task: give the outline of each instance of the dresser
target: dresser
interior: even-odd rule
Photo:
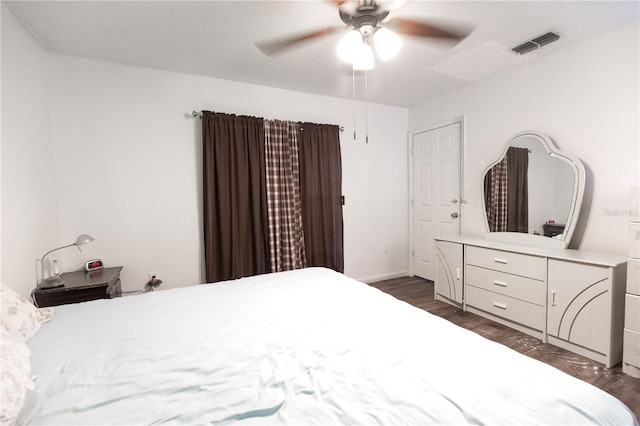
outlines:
[[[633,377],[640,378],[640,202],[638,188],[634,188],[631,193],[629,232],[629,244],[627,272],[627,284],[625,300],[626,302],[624,336],[623,365],[623,371]]]
[[[620,256],[563,249],[535,247],[462,237],[436,239],[436,266],[435,298],[452,304],[555,345],[585,356],[611,367],[622,361],[626,271],[626,259]]]
[[[91,272],[79,271],[64,273],[60,275],[65,284],[59,287],[46,289],[37,288],[33,292],[33,297],[38,307],[44,307],[83,302],[98,299],[108,299],[122,296],[120,273],[123,267],[111,267]]]

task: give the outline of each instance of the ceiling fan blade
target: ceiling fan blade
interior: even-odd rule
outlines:
[[[352,16],[357,11],[360,5],[360,0],[328,0],[337,7],[342,13],[346,13]]]
[[[388,11],[392,11],[400,8],[403,6],[407,3],[411,1],[412,0],[382,0],[378,2],[381,8]]]
[[[289,37],[274,40],[254,43],[266,56],[271,56],[279,54],[289,49],[297,46],[303,43],[329,35],[344,29],[344,26],[334,26]]]
[[[400,34],[415,36],[420,37],[436,38],[453,41],[460,41],[467,37],[473,30],[459,25],[454,29],[447,26],[430,24],[403,18],[393,18],[388,21],[386,27]]]

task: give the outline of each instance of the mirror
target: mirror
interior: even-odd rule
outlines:
[[[483,208],[488,239],[549,247],[564,248],[568,246],[576,224],[583,197],[585,178],[584,167],[579,159],[558,150],[547,136],[536,132],[529,131],[515,135],[507,144],[500,158],[488,167],[483,176]]]

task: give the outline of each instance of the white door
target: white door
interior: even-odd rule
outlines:
[[[413,249],[412,253],[414,275],[435,281],[436,261],[434,238],[460,234],[460,149],[461,131],[460,122],[451,124],[421,132],[412,133],[411,137],[413,160],[413,227]]]

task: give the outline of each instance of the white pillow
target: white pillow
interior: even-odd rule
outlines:
[[[29,349],[26,344],[22,339],[17,339],[3,331],[0,337],[0,344],[1,348],[0,353],[0,369],[2,388],[1,399],[0,404],[1,408],[0,419],[2,425],[11,424],[15,424],[18,416],[24,404],[27,389],[34,389],[34,383],[31,378],[30,353]]]
[[[49,309],[38,309],[29,301],[21,296],[8,286],[0,284],[1,314],[1,318],[0,327],[2,331],[7,333],[14,338],[26,341],[34,335],[39,329],[41,324],[50,320],[53,315],[53,310]]]

